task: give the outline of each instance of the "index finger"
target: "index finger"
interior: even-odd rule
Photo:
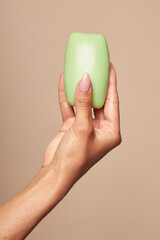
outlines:
[[[65,94],[64,83],[64,72],[62,72],[59,79],[58,86],[58,92],[59,100],[60,108],[63,122],[64,121],[65,121],[70,118],[75,116],[74,110],[72,106],[70,106],[68,102]]]

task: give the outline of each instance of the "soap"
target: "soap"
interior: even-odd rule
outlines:
[[[90,76],[92,84],[93,92],[92,103],[92,107],[97,109],[101,108],[104,104],[108,86],[110,59],[109,53],[108,46],[105,36],[101,34],[87,33],[73,32],[69,37],[67,43],[65,51],[64,66],[64,86],[66,97],[68,102],[71,106],[75,106],[75,93],[77,84],[86,71]]]

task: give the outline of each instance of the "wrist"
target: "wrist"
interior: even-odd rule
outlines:
[[[61,199],[62,200],[72,187],[76,181],[73,181],[73,179],[71,175],[70,177],[68,176],[69,170],[67,174],[66,171],[67,170],[60,170],[56,165],[54,161],[46,170],[51,177],[51,181],[53,186],[53,198],[55,201],[55,194],[57,197],[57,201],[58,203]]]

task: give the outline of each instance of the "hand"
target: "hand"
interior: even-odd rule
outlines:
[[[53,164],[59,172],[73,183],[76,181],[94,165],[98,161],[112,149],[121,143],[120,123],[119,108],[119,100],[117,90],[117,83],[115,70],[112,64],[110,64],[109,82],[108,89],[104,105],[101,109],[94,109],[95,120],[92,117],[91,111],[92,95],[92,85],[90,79],[90,89],[86,92],[81,92],[79,88],[80,86],[80,80],[77,86],[75,95],[76,115],[73,108],[73,107],[69,105],[66,99],[63,80],[63,71],[60,77],[58,86],[60,107],[63,121],[62,125],[57,135],[48,146],[45,153],[42,167],[46,167]],[[83,81],[81,85],[84,85]]]
[[[91,110],[92,96],[92,86],[89,77],[83,78],[77,85],[75,96],[76,115],[73,108],[67,102],[65,95],[63,81],[63,72],[61,75],[59,81],[59,99],[63,122],[61,127],[57,135],[48,146],[44,155],[44,160],[41,169],[28,185],[15,196],[2,205],[0,205],[0,215],[1,229],[0,238],[7,239],[24,239],[41,220],[51,211],[66,194],[76,181],[84,174],[99,160],[107,153],[121,142],[119,111],[119,105],[116,82],[116,75],[112,64],[110,65],[109,84],[106,99],[103,108],[94,110],[95,119],[92,118]],[[84,90],[90,90],[85,92]]]

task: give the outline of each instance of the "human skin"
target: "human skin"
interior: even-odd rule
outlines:
[[[43,162],[39,171],[30,183],[20,192],[14,197],[2,205],[0,207],[0,239],[13,239],[15,240],[24,239],[43,218],[61,201],[76,182],[96,163],[111,150],[120,144],[122,140],[120,130],[119,99],[117,89],[117,82],[115,70],[112,64],[110,64],[109,82],[108,89],[104,105],[101,109],[94,109],[95,118],[92,118],[91,110],[92,100],[92,85],[88,74],[85,74],[83,79],[78,82],[75,95],[76,114],[72,106],[69,105],[66,99],[63,81],[63,71],[61,74],[58,85],[59,101],[62,118],[62,124],[58,133],[48,146],[44,154]],[[89,90],[85,92],[88,88]]]

